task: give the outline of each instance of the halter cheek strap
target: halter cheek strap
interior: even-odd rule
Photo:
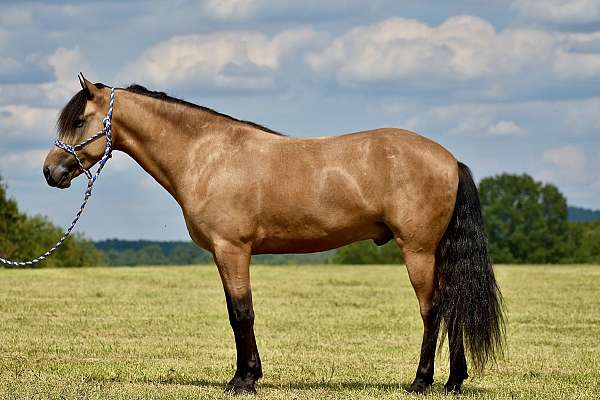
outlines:
[[[56,244],[43,254],[36,258],[28,261],[14,261],[0,257],[0,264],[3,264],[15,267],[31,266],[40,262],[46,259],[60,247],[70,235],[82,214],[92,193],[93,186],[105,165],[111,157],[112,151],[112,117],[115,99],[115,88],[111,88],[110,99],[108,111],[106,116],[103,120],[103,129],[91,137],[76,145],[70,145],[63,142],[58,139],[54,142],[56,146],[74,156],[83,171],[88,179],[88,183],[84,195],[84,199],[80,208],[70,226]],[[106,136],[106,145],[104,153],[99,163],[96,173],[92,174],[90,170],[85,168],[81,160],[76,152],[102,136]]]

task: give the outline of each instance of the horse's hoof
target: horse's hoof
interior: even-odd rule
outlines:
[[[415,378],[415,379],[412,384],[411,384],[407,390],[408,392],[417,394],[421,394],[423,393],[431,386],[432,382],[427,381],[421,378]]]
[[[225,392],[225,393],[235,395],[248,395],[246,396],[256,395],[256,390],[254,386],[255,385],[240,385],[242,386],[238,386],[226,387]]]
[[[450,382],[450,381],[445,384],[444,389],[445,394],[454,394],[458,395],[461,394],[461,387],[462,383],[454,382]]]
[[[226,385],[225,389],[225,393],[229,394],[238,395],[255,395],[256,393],[255,385],[253,381],[247,381],[240,378],[235,377]]]

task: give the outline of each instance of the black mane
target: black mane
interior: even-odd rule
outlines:
[[[83,89],[74,95],[68,103],[64,107],[60,113],[57,122],[57,129],[59,133],[59,139],[65,141],[72,141],[78,139],[75,134],[77,125],[80,117],[84,112],[88,96],[87,91]],[[240,120],[228,115],[220,113],[212,109],[172,97],[163,92],[147,90],[144,86],[133,84],[124,89],[130,92],[158,99],[163,101],[180,104],[194,108],[220,116],[236,122],[242,123],[272,134],[283,136],[286,135],[250,121]],[[95,86],[100,89],[107,86],[96,82]]]
[[[130,92],[143,95],[164,101],[183,105],[198,109],[233,121],[252,126],[253,127],[269,133],[281,136],[286,136],[283,134],[266,127],[250,121],[242,120],[236,118],[226,114],[224,114],[210,108],[191,103],[184,100],[169,96],[164,92],[147,90],[147,88],[138,84],[133,84],[124,89]]]

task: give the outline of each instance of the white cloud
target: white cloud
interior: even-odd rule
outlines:
[[[600,153],[591,146],[585,146],[573,143],[557,147],[551,148],[544,151],[542,155],[542,163],[538,167],[538,171],[533,174],[537,179],[558,184],[562,191],[566,192],[569,204],[582,204],[594,208],[598,208],[598,200],[600,193],[600,179],[597,173],[600,168]]]
[[[77,73],[80,69],[92,70],[80,51],[76,49],[69,49],[59,48],[46,59],[47,64],[54,70],[55,81],[38,84],[21,84],[0,86],[0,130],[8,136],[25,138],[38,137],[52,137],[56,134],[54,128],[58,112],[58,107],[62,106],[79,88]],[[38,107],[31,105],[36,103],[47,105],[43,107]]]
[[[129,80],[133,77],[162,87],[169,86],[176,86],[188,88],[209,88],[239,90],[258,90],[271,89],[276,86],[276,74],[285,57],[292,55],[296,51],[314,40],[316,33],[311,29],[301,29],[282,32],[272,37],[256,32],[248,31],[232,31],[203,35],[176,36],[147,50],[120,74],[120,80]]]
[[[0,17],[0,26],[5,27],[21,27],[28,24],[32,23],[32,14],[31,10],[20,8],[5,8],[1,10]]]
[[[405,111],[393,101],[385,100],[386,104],[380,106],[387,115],[396,115],[403,114],[407,116],[401,122],[402,126],[421,132],[467,135],[511,136],[516,137],[527,135],[530,139],[537,138],[545,142],[547,138],[562,137],[571,141],[579,137],[595,137],[600,131],[600,97],[580,100],[511,102],[485,104],[480,102],[474,103],[464,103],[431,107],[417,106]]]
[[[588,178],[588,170],[587,166],[588,162],[585,152],[581,146],[577,145],[566,145],[561,147],[549,149],[543,152],[543,160],[547,163],[553,166],[553,170],[549,171],[549,176],[552,176],[561,179],[567,178],[576,181],[586,181]]]
[[[260,0],[208,0],[203,3],[202,7],[204,12],[207,16],[219,19],[247,19],[253,17],[260,9],[263,2]]]
[[[525,130],[513,121],[500,121],[495,124],[491,125],[488,129],[488,133],[495,136],[520,136],[526,134]]]
[[[77,77],[77,73],[85,71],[86,76],[93,76],[94,72],[82,53],[78,48],[72,49],[58,48],[55,52],[48,57],[48,63],[53,70],[56,79],[54,82],[40,85],[46,97],[52,101],[63,101],[71,96],[80,89]]]
[[[310,68],[321,77],[333,79],[343,86],[350,87],[378,84],[388,86],[392,83],[400,89],[445,90],[449,88],[459,88],[464,92],[476,93],[478,97],[502,98],[534,88],[545,87],[558,81],[592,79],[600,78],[600,47],[589,46],[590,42],[600,42],[597,34],[568,34],[529,29],[507,29],[498,33],[490,23],[480,18],[471,16],[455,16],[448,19],[439,26],[433,27],[419,21],[393,17],[376,24],[355,28],[337,38],[323,50],[311,54],[306,58]],[[587,51],[581,51],[580,46],[587,46]]]
[[[450,18],[438,27],[431,27],[419,21],[394,17],[373,25],[358,27],[336,39],[330,46],[321,52],[311,55],[308,60],[312,68],[318,72],[333,73],[340,82],[376,81],[409,77],[420,77],[428,75],[435,78],[471,79],[481,77],[493,68],[496,74],[505,73],[520,67],[512,63],[504,62],[497,33],[492,25],[478,17],[460,16]],[[534,47],[522,40],[520,45],[528,49]],[[529,38],[530,43],[536,38]]]
[[[48,108],[38,108],[25,105],[6,105],[0,107],[0,130],[4,135],[11,136],[28,136],[49,137],[54,135],[54,124],[57,114],[57,110]]]
[[[576,204],[594,208],[598,208],[598,200],[600,193],[600,179],[597,173],[600,168],[600,154],[595,146],[591,145],[584,146],[573,142],[565,145],[550,148],[544,151],[532,174],[536,179],[557,184],[566,196],[570,204]]]
[[[461,104],[460,105],[446,106],[428,108],[416,112],[409,118],[405,122],[407,128],[420,132],[468,136],[479,136],[483,135],[490,136],[507,137],[522,136],[527,134],[527,130],[514,121],[504,118],[513,116],[514,112],[512,106]]]
[[[600,20],[600,0],[514,0],[513,7],[517,9],[522,15],[538,20],[553,23],[563,24],[578,23],[588,23],[595,22]]]
[[[3,57],[1,58],[0,59],[0,74],[7,73],[11,73],[17,71],[21,64],[17,61],[10,57]]]
[[[41,169],[45,158],[48,153],[48,148],[43,150],[30,150],[18,153],[0,155],[0,167],[7,170],[16,169],[22,170],[25,169],[29,170],[36,169]]]
[[[600,132],[600,98],[592,98],[580,101],[558,103],[562,106],[557,108],[555,111],[561,115],[565,125],[571,135],[598,135]]]
[[[55,52],[48,57],[48,63],[53,69],[57,81],[62,82],[68,82],[76,80],[74,78],[81,69],[90,68],[86,61],[85,62],[80,51],[76,49],[72,49],[58,48]]]
[[[200,6],[203,17],[213,20],[238,21],[243,20],[269,19],[281,21],[287,19],[291,20],[337,18],[359,12],[364,15],[382,7],[379,2],[367,2],[359,0],[330,1],[316,0],[304,0],[300,2],[273,0],[202,0]]]
[[[56,107],[62,107],[80,88],[77,77],[77,74],[81,71],[86,72],[86,76],[93,77],[94,73],[82,52],[78,48],[72,49],[58,48],[51,54],[43,59],[36,62],[45,64],[52,69],[55,79],[49,82],[30,84],[10,84],[0,85],[0,105],[23,104],[32,104]]]

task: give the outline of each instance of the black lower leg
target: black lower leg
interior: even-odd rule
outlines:
[[[463,381],[468,377],[467,366],[465,355],[462,330],[459,331],[460,328],[454,328],[449,325],[448,329],[450,360],[450,373],[449,378],[444,388],[446,392],[460,393]]]
[[[237,367],[235,375],[227,385],[226,390],[227,391],[239,394],[255,394],[255,382],[262,377],[262,370],[260,358],[256,344],[253,326],[254,324],[254,316],[251,292],[240,298],[234,298],[226,293],[226,297],[230,323],[233,330],[236,345],[237,355]]]
[[[420,359],[415,378],[408,390],[415,393],[423,393],[433,382],[435,356],[439,326],[437,322],[437,307],[433,307],[424,319],[423,317],[424,327],[424,331],[421,349]]]

